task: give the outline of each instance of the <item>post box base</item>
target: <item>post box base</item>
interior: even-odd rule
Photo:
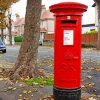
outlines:
[[[81,100],[81,88],[71,89],[63,89],[54,87],[53,90],[54,100]]]

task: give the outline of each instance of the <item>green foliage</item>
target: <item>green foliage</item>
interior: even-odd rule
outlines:
[[[15,42],[22,42],[23,38],[22,34],[21,36],[15,36],[14,39]]]
[[[84,34],[97,34],[99,32],[96,30],[90,30],[92,31],[88,31]]]
[[[39,77],[37,78],[32,78],[28,80],[25,81],[26,84],[31,85],[52,85],[53,83],[53,78],[51,77],[46,78],[48,77],[41,77],[43,78]]]
[[[97,46],[94,44],[90,44],[82,43],[82,48],[95,48]]]

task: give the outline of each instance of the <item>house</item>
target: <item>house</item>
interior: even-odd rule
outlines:
[[[97,30],[97,26],[96,28],[95,23],[91,24],[88,24],[82,25],[82,34],[83,34],[90,31],[95,30]]]
[[[53,13],[51,13],[48,9],[47,11],[44,4],[42,7],[41,20],[40,28],[45,28],[48,32],[46,33],[50,34],[54,34],[54,18]]]
[[[45,5],[42,5],[42,9],[40,21],[40,40],[43,44],[43,41],[54,40],[54,18],[53,13],[51,13],[48,9],[47,11]],[[15,33],[17,34],[15,35],[19,35],[24,34],[24,28],[25,22],[25,18],[20,18],[20,16],[18,15],[16,15],[16,20],[13,24],[13,26],[12,30],[13,28],[12,32]],[[97,17],[96,20],[96,27],[94,23],[92,24],[90,24],[82,25],[82,34],[83,34],[88,31],[95,30],[97,30],[97,26],[96,28],[97,24]],[[93,6],[95,6],[94,4]]]
[[[98,16],[97,7],[95,3],[91,6],[94,7],[95,7],[95,26],[98,27]]]
[[[53,13],[51,13],[48,9],[47,11],[45,5],[42,5],[42,9],[40,21],[40,40],[43,44],[44,36],[45,34],[49,34],[50,35],[54,34],[54,18]],[[16,20],[13,24],[13,30],[14,28],[13,32],[17,33],[17,35],[25,34],[24,33],[24,28],[25,22],[25,18],[20,18],[20,17],[17,13],[16,18]]]
[[[16,21],[12,23],[13,27],[12,25],[13,30],[12,31],[16,33],[18,35],[20,35],[24,33],[24,31],[25,19],[24,18],[20,18],[20,16],[16,16]]]
[[[3,42],[6,44],[10,44],[9,37],[9,32],[7,27],[6,26],[3,30]],[[15,30],[14,32],[12,27],[11,31],[12,30],[11,34],[12,36],[12,44],[14,44],[14,36],[18,33],[15,33]],[[0,36],[1,38],[1,34],[2,34],[0,30]],[[11,20],[11,23],[13,23],[13,20]],[[6,22],[7,24],[9,23],[7,22]],[[13,26],[13,24],[11,25]],[[8,21],[8,20],[7,19],[7,21]]]

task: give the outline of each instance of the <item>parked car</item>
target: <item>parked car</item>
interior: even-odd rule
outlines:
[[[43,41],[39,40],[39,45],[43,45]]]
[[[6,47],[4,43],[3,43],[1,39],[0,40],[0,51],[3,51],[1,52],[6,53]]]

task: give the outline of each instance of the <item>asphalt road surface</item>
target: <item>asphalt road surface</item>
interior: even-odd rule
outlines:
[[[0,62],[7,62],[14,63],[15,62],[18,55],[18,54],[20,47],[21,46],[7,46],[7,53],[4,54],[0,53]],[[83,48],[82,53],[82,59],[88,59],[86,60],[92,59],[93,61],[100,62],[100,52],[93,50],[89,49],[91,50],[84,50]],[[54,52],[53,48],[45,47],[41,47],[43,46],[39,47],[38,52],[38,58],[47,58],[48,57],[53,58],[53,54]]]
[[[16,61],[17,57],[19,52],[20,46],[7,46],[6,49],[7,47],[7,52],[5,53],[0,53],[0,63],[6,62],[13,63]],[[47,47],[39,47],[38,52],[38,58],[45,58],[49,57],[53,58],[53,48]]]
[[[82,62],[85,62],[81,65],[83,66],[82,75],[82,79],[84,80],[85,84],[88,83],[92,83],[93,86],[90,88],[86,88],[86,91],[92,94],[94,93],[98,95],[100,95],[100,51],[98,51],[91,49],[82,49]],[[18,55],[19,49],[21,47],[17,46],[7,46],[7,53],[4,54],[0,53],[0,64],[11,63],[15,63],[16,60]],[[51,59],[53,59],[53,55],[54,51],[53,48],[45,47],[39,47],[38,52],[38,58],[43,59],[49,57]],[[99,70],[96,70],[94,69],[99,68]],[[51,73],[53,69],[51,68],[52,69],[51,71]],[[93,84],[94,82],[94,86]]]

